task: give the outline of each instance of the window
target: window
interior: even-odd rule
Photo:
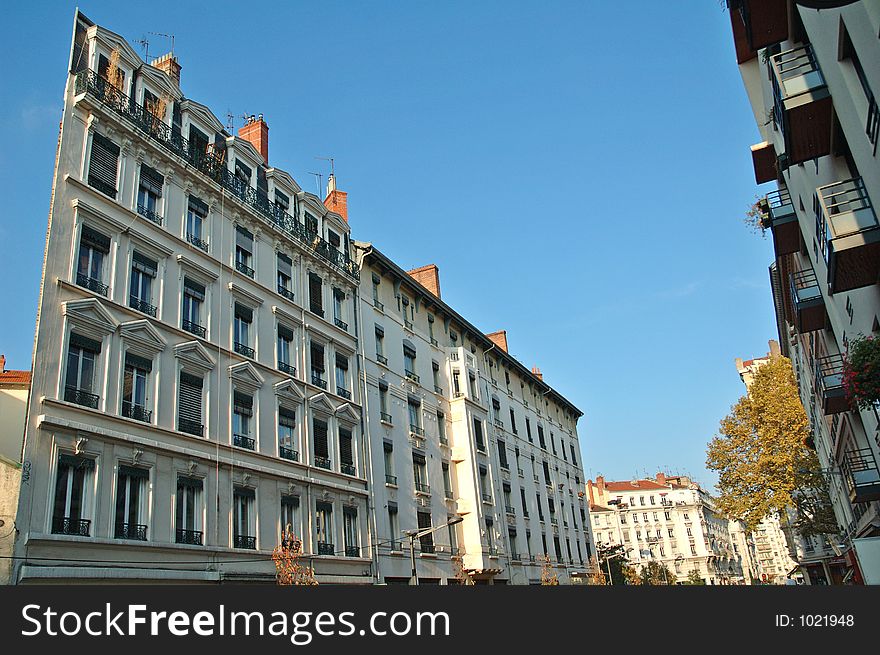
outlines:
[[[424,456],[414,452],[412,456],[413,462],[414,488],[416,492],[423,493],[429,493],[430,491],[428,480],[426,464],[426,460]]]
[[[277,279],[277,290],[280,295],[290,300],[294,300],[295,296],[292,287],[292,259],[283,253],[277,253],[276,259]]]
[[[161,226],[163,219],[159,209],[159,205],[164,184],[164,178],[158,171],[146,165],[141,165],[140,171],[137,204],[137,210],[139,214]]]
[[[348,325],[344,319],[344,306],[345,294],[340,288],[333,288],[332,294],[333,298],[334,320],[334,324],[342,330],[348,330]]]
[[[514,408],[509,409],[510,418],[511,430],[513,434],[518,434],[516,423]]]
[[[379,276],[374,273],[372,276],[372,297],[374,306],[382,311],[384,309],[384,305],[380,302],[379,295],[379,287],[381,279]]]
[[[301,536],[302,534],[299,521],[299,498],[295,496],[282,496],[280,503],[280,521],[281,533],[291,533],[301,544]]]
[[[542,449],[546,450],[546,445],[543,427],[540,424],[537,429],[538,429],[539,444]]]
[[[309,293],[310,311],[315,314],[322,317],[324,316],[323,305],[323,292],[322,279],[317,275],[311,272],[308,275],[309,281],[308,285],[309,289]]]
[[[147,503],[147,488],[149,477],[149,470],[120,464],[118,471],[114,537],[118,539],[127,539],[143,541],[147,541],[147,526],[145,522]]]
[[[474,417],[473,420],[474,436],[476,445],[478,451],[486,453],[486,450],[483,438],[483,434],[482,423],[478,418]]]
[[[448,438],[446,432],[446,427],[445,416],[443,412],[438,411],[436,414],[438,430],[439,441],[441,445],[448,445]]]
[[[644,495],[639,497],[640,505],[643,506],[646,504]]]
[[[453,372],[453,385],[454,397],[458,397],[462,395],[460,385],[460,371],[456,369]]]
[[[378,362],[387,365],[388,361],[386,356],[384,354],[384,328],[376,323],[375,328],[376,356]]]
[[[490,518],[486,518],[485,521],[486,539],[489,555],[493,555],[497,554],[495,542],[494,525],[494,521]]]
[[[77,271],[76,284],[104,296],[108,295],[109,287],[103,282],[105,257],[109,254],[111,242],[110,238],[91,228],[84,225],[81,232],[77,263]]]
[[[527,508],[526,493],[524,488],[520,487],[521,503],[522,512],[524,517],[527,518],[529,517],[529,513]]]
[[[331,555],[335,554],[333,539],[333,519],[332,504],[323,502],[316,502],[315,527],[315,532],[318,552],[317,555]]]
[[[201,324],[201,308],[205,298],[205,287],[189,278],[184,278],[183,300],[182,307],[182,329],[202,337],[206,337],[206,330]]]
[[[406,377],[418,383],[419,379],[415,372],[416,368],[415,358],[416,360],[416,352],[411,343],[405,340],[403,345],[404,365],[405,373]]]
[[[398,508],[396,504],[389,502],[388,507],[390,542],[389,546],[391,551],[402,551],[402,544],[399,538],[400,533],[398,515]]]
[[[527,432],[527,438],[529,443],[533,443],[533,440],[531,430],[530,421],[528,417],[525,419],[525,423]]]
[[[348,357],[340,353],[336,353],[335,360],[336,391],[338,395],[351,400],[351,393],[348,389],[347,380],[349,362],[348,361]]]
[[[288,212],[290,207],[290,200],[287,195],[276,188],[274,191],[274,196],[275,208],[280,212]]]
[[[648,521],[648,515],[645,511],[645,513],[643,513],[643,519],[646,524]]]
[[[380,380],[379,383],[379,396],[380,416],[380,420],[391,425],[392,421],[392,417],[388,410],[388,387],[387,382]]]
[[[122,399],[122,412],[123,416],[150,423],[151,417],[151,412],[148,408],[148,400],[147,395],[149,375],[152,369],[152,361],[131,353],[126,353],[123,378]]]
[[[357,513],[356,507],[346,506],[343,509],[343,541],[346,557],[360,557],[359,536]]]
[[[111,197],[116,199],[117,191],[117,182],[118,160],[120,147],[101,134],[93,133],[88,172],[88,184],[94,188]]]
[[[458,555],[458,543],[457,524],[451,524],[446,527],[448,527],[448,534],[450,545],[450,555]],[[450,521],[454,518],[454,516],[448,516],[448,521]]]
[[[132,259],[130,281],[130,289],[129,306],[156,318],[157,308],[152,305],[152,286],[157,273],[158,266],[157,262],[137,252],[133,252]]]
[[[312,383],[326,390],[327,383],[323,376],[325,370],[324,351],[324,346],[313,341],[310,345],[310,359]]]
[[[397,478],[394,472],[393,444],[389,441],[383,441],[383,452],[386,484],[397,485]]]
[[[533,556],[531,546],[531,532],[530,530],[526,530],[526,539],[527,551],[529,558],[529,560],[531,560]]]
[[[236,270],[251,278],[254,278],[254,270],[252,266],[252,262],[254,249],[254,243],[253,234],[246,229],[240,226],[236,226],[236,237],[235,264]]]
[[[575,466],[579,465],[577,463],[576,453],[574,443],[570,443],[569,446],[570,446],[571,460],[572,464]]]
[[[432,376],[435,392],[442,393],[442,389],[440,385],[439,363],[435,361],[432,361]]]
[[[687,527],[686,530],[687,535],[689,536],[693,536],[691,527]]]
[[[650,497],[649,495],[649,503],[650,505],[654,505],[655,503],[655,498],[652,494]]]
[[[553,433],[551,431],[550,435],[550,439],[552,452],[555,457],[557,454],[554,437]]]
[[[620,517],[620,522],[622,525],[626,525],[627,523],[627,519],[625,514],[621,514]],[[584,511],[582,510],[581,510],[582,512]]]
[[[178,476],[175,504],[176,543],[196,545],[202,545],[203,541],[202,524],[202,499],[203,483],[201,479],[182,476]]]
[[[420,400],[413,398],[408,398],[408,413],[409,417],[410,431],[419,436],[424,436],[424,431],[422,426],[421,409]]]
[[[253,397],[237,391],[233,392],[233,445],[251,450],[255,450],[255,439],[251,438],[251,426],[253,414]]]
[[[428,533],[419,538],[421,552],[431,554],[435,552],[435,548],[433,540],[433,533]],[[417,512],[417,526],[419,530],[427,529],[432,527],[432,518],[430,512]]]
[[[205,224],[208,214],[208,205],[194,196],[190,195],[188,199],[188,205],[185,229],[187,241],[194,246],[206,252],[208,249],[208,243],[204,240]]]
[[[481,465],[479,468],[479,483],[482,499],[487,502],[492,502],[492,496],[488,478],[487,468]]]
[[[95,462],[91,459],[62,453],[59,458],[56,480],[52,524],[52,533],[82,536],[90,536],[91,519],[85,517],[90,516],[92,499],[90,493],[94,472]]]
[[[100,397],[93,392],[97,390],[96,371],[96,363],[101,350],[101,342],[72,332],[69,340],[64,400],[97,409]]]
[[[512,505],[511,494],[511,487],[509,483],[503,481],[502,487],[504,506],[505,504],[505,511],[509,514],[514,514],[514,509]]]
[[[247,357],[255,357],[255,351],[250,345],[250,328],[253,321],[253,311],[249,308],[235,302],[234,313],[233,336],[235,352]]]
[[[665,513],[664,511],[664,517],[666,521],[670,521],[671,519],[671,517],[670,512],[666,511]]]
[[[305,227],[308,232],[312,234],[317,234],[318,230],[318,222],[317,218],[313,216],[309,213],[305,211]]]
[[[318,418],[313,418],[313,443],[314,465],[329,470],[331,466],[329,450],[328,433],[328,429],[327,422]]]
[[[202,398],[203,378],[181,371],[179,379],[178,398],[178,430],[184,432],[198,436],[203,436],[202,407]]]
[[[278,418],[278,431],[279,457],[293,461],[299,461],[299,454],[297,450],[296,419],[296,415],[294,410],[283,407],[279,407]]]
[[[292,342],[294,337],[292,328],[279,324],[277,330],[277,365],[278,369],[291,375],[296,375],[296,368],[291,363],[292,360],[291,355]]]
[[[356,469],[354,459],[352,432],[351,428],[347,427],[339,427],[338,436],[340,464],[340,469],[343,474],[356,476]]]
[[[506,446],[504,440],[498,439],[497,443],[500,467],[505,470],[509,470],[509,466],[507,458]]]
[[[453,498],[452,484],[451,480],[449,462],[442,462],[442,468],[444,491],[444,497],[448,499]]]
[[[233,548],[256,549],[256,536],[254,505],[255,501],[255,491],[249,488],[241,487],[234,487],[233,492]]]
[[[547,461],[543,460],[542,464],[545,484],[548,486],[552,486],[550,476],[549,465]]]
[[[469,382],[469,389],[471,397],[475,400],[479,399],[478,398],[476,383],[476,377],[473,372],[469,372],[468,378]]]
[[[690,550],[692,555],[696,555],[697,553],[696,548],[694,544],[691,544],[690,546]]]
[[[234,168],[235,174],[235,179],[239,182],[238,186],[240,191],[249,186],[252,174],[251,168],[239,159],[236,159]]]
[[[435,317],[429,313],[427,317],[428,323],[428,333],[430,342],[434,345],[437,345],[438,343],[434,335],[434,327]]]

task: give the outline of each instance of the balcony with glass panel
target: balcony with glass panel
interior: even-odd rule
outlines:
[[[758,208],[761,213],[761,222],[763,227],[770,230],[773,238],[775,256],[778,258],[784,255],[799,252],[801,241],[801,234],[796,214],[789,192],[785,189],[780,189],[766,195],[758,204]]]
[[[849,407],[849,402],[846,396],[844,384],[844,364],[842,355],[833,355],[817,359],[815,363],[816,388],[825,416],[847,411]]]
[[[826,323],[826,317],[825,304],[817,278],[813,270],[809,269],[793,273],[790,278],[791,296],[794,307],[795,317],[795,327],[800,334],[823,329]]]
[[[880,474],[875,456],[870,448],[863,448],[846,451],[841,467],[842,472],[848,488],[851,503],[865,503],[880,500]]]

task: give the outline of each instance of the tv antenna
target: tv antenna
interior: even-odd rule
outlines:
[[[140,45],[143,49],[144,53],[144,57],[143,58],[145,62],[149,63],[149,51],[148,53],[149,45],[149,40],[144,36],[135,42]]]
[[[330,174],[335,178],[334,159],[333,157],[322,157],[318,156],[320,157],[314,157],[315,159],[320,160],[329,161],[331,170]]]
[[[166,38],[170,40],[171,46],[171,53],[173,57],[175,47],[175,35],[171,34],[167,34],[154,32],[147,32],[149,34]]]
[[[231,134],[234,129],[234,116],[231,110],[227,109],[227,122],[226,127],[227,131]]]
[[[318,172],[309,172],[309,174],[315,176],[316,180],[317,191],[317,195],[320,199],[321,193],[322,174]]]

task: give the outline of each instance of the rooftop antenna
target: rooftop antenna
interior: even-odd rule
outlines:
[[[143,58],[145,62],[149,63],[149,55],[148,50],[149,46],[149,42],[145,36],[135,42],[140,45],[141,45],[144,51],[144,56]]]
[[[227,118],[227,122],[226,127],[227,131],[231,134],[234,129],[234,116],[230,110],[228,109],[226,114]]]
[[[334,157],[322,157],[318,156],[320,157],[314,157],[315,159],[320,160],[329,161],[330,163],[331,171],[331,175],[335,177],[334,161]]]
[[[147,32],[150,34],[170,39],[171,45],[171,52],[172,56],[174,55],[175,45],[175,35],[171,34],[167,34],[154,32]]]
[[[319,192],[317,194],[319,198],[321,194],[321,192],[322,174],[317,172],[309,172],[309,174],[314,175],[316,178],[317,191]]]

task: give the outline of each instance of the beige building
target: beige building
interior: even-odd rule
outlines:
[[[692,572],[697,572],[707,585],[751,584],[749,573],[751,564],[748,539],[742,534],[742,526],[727,519],[716,510],[712,497],[686,476],[668,476],[659,472],[654,479],[638,479],[622,481],[606,481],[600,475],[595,482],[588,480],[586,486],[590,507],[590,518],[596,544],[623,545],[631,565],[640,568],[652,561],[664,564],[675,577],[669,584],[682,584]]]
[[[831,485],[831,495],[841,532],[842,556],[809,571],[812,582],[861,581],[852,540],[880,535],[880,483],[878,431],[880,420],[875,409],[852,411],[843,389],[843,360],[849,341],[860,334],[869,335],[880,329],[880,229],[875,208],[880,194],[880,165],[877,158],[880,123],[876,93],[880,93],[880,41],[880,2],[864,0],[816,9],[789,0],[733,0],[728,2],[737,62],[757,125],[758,143],[751,147],[756,182],[775,185],[758,205],[765,227],[772,233],[775,259],[769,269],[782,353],[791,358],[799,383],[801,398],[810,418],[818,457]]]
[[[13,550],[16,527],[16,511],[22,474],[21,455],[24,431],[26,410],[31,376],[29,371],[6,370],[6,357],[0,354],[0,584],[8,584],[11,580]]]

